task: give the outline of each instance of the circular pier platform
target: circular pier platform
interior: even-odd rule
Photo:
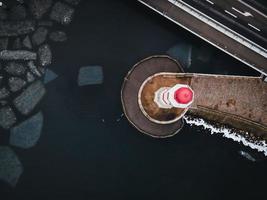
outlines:
[[[168,56],[162,55],[158,55],[156,56],[152,56],[142,60],[133,66],[133,68],[129,71],[124,80],[121,91],[121,99],[123,108],[125,115],[132,125],[136,128],[141,132],[150,136],[157,138],[163,138],[172,136],[179,132],[183,125],[182,119],[175,120],[171,123],[157,123],[150,119],[144,113],[141,109],[138,101],[138,97],[140,89],[145,81],[151,76],[158,73],[165,72],[171,72],[176,73],[183,72],[182,66],[175,60]]]

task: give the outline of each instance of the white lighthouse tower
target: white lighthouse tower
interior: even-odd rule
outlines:
[[[176,108],[187,108],[192,104],[194,97],[194,93],[192,89],[187,85],[183,84],[176,84],[175,86],[171,87],[163,87],[159,89],[155,92],[154,102],[159,106],[157,107],[168,109],[175,107]]]

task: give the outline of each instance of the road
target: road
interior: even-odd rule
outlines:
[[[223,1],[217,0],[150,0],[138,0],[142,3],[163,16],[192,33],[230,55],[263,74],[267,76],[267,15],[263,6],[261,7],[252,0],[238,0],[236,1],[230,0]]]

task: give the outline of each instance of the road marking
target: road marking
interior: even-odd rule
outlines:
[[[260,11],[253,7],[241,0],[238,0],[240,3],[246,6],[252,10],[256,12],[262,16],[266,18],[267,18],[267,15],[266,15]]]
[[[137,0],[141,3],[149,8],[153,10],[164,17],[188,31],[202,39],[208,43],[216,47],[224,52],[229,55],[233,57],[241,62],[242,62],[249,66],[255,70],[258,71],[263,74],[267,76],[267,73],[260,69],[256,67],[255,68],[255,64],[247,61],[243,58],[241,58],[237,55],[228,51],[217,44],[204,37],[195,31],[194,31],[186,26],[182,24],[160,11],[155,8],[142,0]],[[123,79],[127,80],[129,79],[125,78]]]
[[[237,18],[237,16],[230,12],[226,10],[224,10],[225,12],[235,18]]]
[[[236,32],[225,25],[217,21],[211,17],[202,12],[181,0],[168,0],[168,2],[169,2],[183,10],[199,20],[207,24],[218,31],[238,42],[255,52],[266,58],[267,58],[267,49],[266,49],[261,46],[250,40],[244,36]]]
[[[212,1],[208,0],[206,0],[207,2],[213,5],[214,3]]]
[[[246,11],[247,12],[243,12],[233,7],[232,8],[233,10],[246,17],[252,17],[254,16],[250,13]]]
[[[248,24],[248,25],[258,31],[262,31],[260,29],[256,27],[249,23]]]
[[[0,1],[0,8],[3,4],[2,1],[1,3]]]

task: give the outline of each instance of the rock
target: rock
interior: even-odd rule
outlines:
[[[23,171],[23,168],[21,163],[16,155],[13,150],[6,146],[0,146],[0,180],[1,180],[9,184],[10,186],[15,187]]]
[[[52,53],[50,48],[49,45],[46,44],[46,45],[39,46],[41,47],[38,49],[38,54],[39,62],[41,66],[46,66],[50,64],[51,64],[52,58]]]
[[[15,36],[27,34],[33,32],[35,29],[35,22],[30,20],[16,21],[1,21],[0,19],[0,37],[3,36]]]
[[[5,68],[5,71],[10,74],[13,75],[17,75],[19,76],[25,74],[26,69],[23,65],[23,64],[15,62],[9,62]]]
[[[73,5],[78,5],[80,2],[80,0],[64,0],[67,2]]]
[[[62,42],[68,39],[67,38],[67,37],[65,32],[61,31],[53,31],[55,32],[51,32],[49,36],[49,38],[53,41],[58,42]]]
[[[16,77],[12,77],[8,79],[8,82],[10,89],[12,92],[16,92],[23,88],[26,84],[26,83],[23,79]]]
[[[103,81],[103,74],[102,67],[100,66],[88,66],[84,67],[81,67],[79,71],[78,80],[78,85],[80,86],[96,84],[101,84]]]
[[[16,121],[16,117],[13,111],[10,107],[4,107],[0,109],[0,127],[1,127],[5,129],[9,129]]]
[[[27,76],[27,81],[30,82],[34,81],[35,79],[32,73],[28,72],[27,73],[26,78]]]
[[[238,153],[245,158],[253,162],[256,162],[256,159],[253,157],[247,152],[240,150]]]
[[[57,2],[53,7],[51,12],[50,14],[50,18],[55,21],[64,25],[66,25],[70,23],[72,19],[74,11],[74,9],[67,5],[63,3],[59,2]]]
[[[51,70],[49,69],[47,69],[45,73],[44,80],[44,84],[46,84],[52,81],[58,77],[58,75]]]
[[[33,16],[37,19],[38,19],[42,18],[44,14],[48,11],[52,4],[52,0],[30,0],[29,4],[31,12],[32,12]]]
[[[1,88],[0,91],[0,99],[3,99],[8,97],[10,93],[9,92],[6,88]]]
[[[37,56],[35,52],[28,51],[24,50],[4,50],[0,51],[0,59],[7,60],[36,60],[37,58]]]
[[[1,102],[0,100],[0,105],[3,106],[7,105],[8,102],[3,100]]]
[[[0,38],[0,52],[2,50],[6,50],[8,46],[8,38]]]
[[[38,26],[46,26],[50,27],[54,24],[52,23],[54,22],[50,21],[44,20],[46,21],[40,21],[38,22]]]
[[[16,6],[12,7],[10,14],[10,19],[13,20],[22,20],[26,18],[26,11],[23,5],[14,5]]]
[[[32,44],[38,46],[44,42],[47,36],[48,31],[47,30],[46,28],[42,27],[41,27],[37,29],[34,33],[32,37]]]
[[[12,128],[10,132],[10,136],[9,143],[14,146],[26,149],[35,146],[39,139],[41,134],[43,122],[43,116],[41,112],[40,112],[18,125]]]
[[[28,35],[24,38],[23,42],[23,46],[24,46],[29,49],[32,49],[32,45],[29,37]]]
[[[22,114],[27,115],[32,111],[42,98],[43,97],[45,93],[45,89],[41,81],[35,81],[14,100],[13,102],[15,106]]]
[[[32,62],[34,61],[30,61],[28,64],[29,67],[32,73],[40,77],[41,75],[41,74],[38,70],[34,63]]]
[[[21,49],[22,47],[21,41],[20,38],[16,38],[14,42],[13,43],[12,49],[17,50],[17,49]]]
[[[167,54],[174,58],[178,61],[184,66],[187,68],[189,68],[191,65],[192,49],[192,45],[184,43],[181,43],[174,46],[167,51]]]
[[[7,13],[5,9],[1,7],[0,8],[0,20],[6,20],[7,18]]]

